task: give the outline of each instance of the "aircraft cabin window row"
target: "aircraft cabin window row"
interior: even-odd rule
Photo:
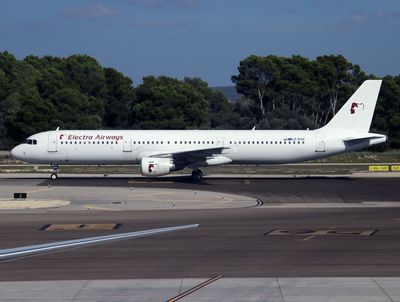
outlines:
[[[97,141],[90,142],[92,141],[85,142],[87,141],[81,141],[77,142],[79,141],[76,141],[72,142],[74,141],[67,142],[67,141],[65,142],[61,141],[61,144],[69,144],[67,143],[72,144],[95,144],[93,145],[98,144],[118,144],[118,142],[110,141],[101,141],[101,142],[99,141],[95,142]]]
[[[305,140],[301,141],[229,141],[229,145],[252,144],[289,144],[305,144]],[[87,141],[75,141],[65,142],[61,141],[60,144],[95,144],[118,144],[118,142],[110,141],[95,141],[91,142],[91,141],[85,142]],[[174,144],[214,144],[214,141],[175,141]],[[164,141],[133,141],[133,144],[143,145],[158,144],[164,144]],[[36,145],[38,141],[34,140],[27,140],[26,143],[28,144],[32,144]],[[171,141],[167,141],[166,144],[171,144]]]
[[[293,145],[297,143],[298,144],[305,144],[305,141],[269,141],[234,141],[230,141],[230,144],[293,144]]]
[[[172,144],[214,144],[214,141],[174,141]],[[164,141],[133,141],[133,144],[140,144],[144,145],[147,144],[147,145],[152,144],[164,144]],[[171,144],[171,143],[171,141],[167,141],[166,144]]]

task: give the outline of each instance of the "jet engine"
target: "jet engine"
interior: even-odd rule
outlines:
[[[173,171],[175,171],[175,165],[172,159],[168,158],[152,158],[146,157],[141,160],[141,171],[142,175],[147,176],[159,176],[168,174]]]

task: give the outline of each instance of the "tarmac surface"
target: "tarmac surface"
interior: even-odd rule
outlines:
[[[193,183],[189,177],[168,177],[152,179],[140,177],[134,178],[61,178],[56,181],[56,186],[73,186],[122,187],[132,187],[164,189],[168,188],[198,191],[202,190],[243,195],[256,198],[265,203],[290,203],[295,202],[302,203],[325,202],[329,203],[377,201],[400,201],[399,178],[363,177],[358,178],[345,176],[338,177],[330,176],[300,177],[277,177],[253,178],[243,177],[229,178],[205,178],[202,183]],[[55,184],[55,182],[45,179],[39,185],[45,186]]]
[[[399,180],[394,178],[352,178],[342,177],[241,179],[206,179],[201,185],[179,177],[153,180],[140,178],[70,178],[51,181],[40,179],[2,179],[0,183],[0,198],[17,189],[37,190],[32,196],[52,198],[61,193],[77,207],[87,204],[88,196],[99,209],[53,209],[0,211],[0,249],[42,243],[178,225],[200,223],[198,228],[151,237],[64,251],[10,261],[0,262],[0,281],[39,281],[70,280],[69,286],[76,285],[78,292],[73,298],[50,296],[46,301],[95,301],[165,301],[185,288],[216,276],[224,277],[189,296],[182,301],[300,301],[379,301],[400,301],[399,285],[400,267],[400,196],[398,188]],[[174,192],[174,196],[210,194],[209,198],[222,199],[222,194],[243,195],[233,207],[213,208],[137,208],[123,209],[123,204],[115,204],[116,210],[108,209],[113,200],[122,201],[128,197],[132,186],[134,191],[155,193],[160,189]],[[23,282],[0,282],[0,290],[6,292],[15,289],[12,299],[16,299],[28,290],[18,290]],[[118,225],[118,228],[104,229],[86,227],[45,228],[54,224],[69,225]],[[85,296],[92,283],[109,288],[118,299],[107,299],[107,289],[97,288],[95,296]],[[117,282],[136,282],[136,292],[128,295],[128,287]],[[162,196],[157,202],[171,204],[171,199]],[[166,286],[173,283],[174,290],[161,290]],[[240,283],[244,288],[233,296]],[[156,296],[157,289],[162,291],[162,299]],[[31,295],[26,301],[35,301]],[[183,287],[177,290],[178,283]]]
[[[387,302],[400,301],[400,278],[246,278],[216,278],[210,279],[198,278],[182,279],[166,279],[94,280],[21,282],[0,282],[1,301],[52,302],[138,302],[173,301],[236,302],[319,302],[323,301],[336,302],[359,302],[363,301],[376,302]]]

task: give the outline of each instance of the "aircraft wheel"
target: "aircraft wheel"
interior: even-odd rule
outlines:
[[[51,175],[51,179],[54,180],[55,180],[59,177],[58,176],[56,173],[52,173]]]
[[[195,169],[197,170],[193,170],[192,173],[192,177],[194,181],[200,182],[202,180],[203,174],[201,170],[199,169]]]

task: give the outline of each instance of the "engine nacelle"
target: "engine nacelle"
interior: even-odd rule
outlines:
[[[173,160],[169,158],[153,158],[145,157],[147,158],[142,158],[141,163],[141,171],[142,175],[147,176],[159,176],[168,174],[173,171],[175,171],[175,166]]]

